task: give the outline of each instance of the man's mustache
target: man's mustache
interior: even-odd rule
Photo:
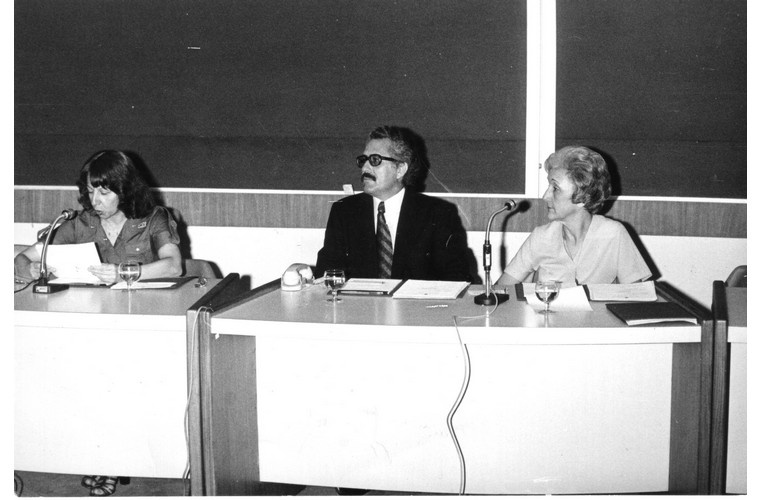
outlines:
[[[364,180],[366,178],[376,181],[376,177],[373,174],[365,172],[366,173],[362,173],[361,178],[361,180]]]

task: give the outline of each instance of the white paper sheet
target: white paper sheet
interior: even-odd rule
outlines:
[[[132,284],[132,289],[138,290],[141,289],[157,289],[170,288],[177,284],[174,282],[161,282],[157,281],[141,282],[139,281]],[[126,290],[127,288],[126,282],[120,281],[111,287],[112,290]]]
[[[593,311],[590,305],[583,287],[581,286],[573,286],[575,287],[562,288],[554,301],[550,303],[550,309],[554,311]],[[540,310],[545,308],[545,304],[537,298],[534,292],[535,283],[522,283],[524,294],[528,303],[533,309]]]
[[[628,284],[591,284],[587,285],[590,295],[590,300],[595,301],[656,301],[657,299],[654,282],[652,280],[643,282]]]
[[[46,261],[48,269],[57,277],[49,282],[53,283],[79,283],[98,284],[102,283],[99,279],[87,270],[89,266],[102,264],[94,242],[89,243],[53,245],[48,245]],[[37,250],[41,255],[43,245],[38,243]]]
[[[396,299],[455,299],[463,290],[469,286],[469,282],[449,281],[411,280],[407,280],[394,292],[393,297]]]

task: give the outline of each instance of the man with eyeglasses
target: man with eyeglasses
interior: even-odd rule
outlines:
[[[343,198],[333,204],[326,227],[324,245],[318,253],[315,274],[320,277],[326,269],[344,269],[347,278],[381,278],[470,281],[469,266],[469,251],[464,230],[456,206],[444,200],[424,195],[418,192],[428,170],[421,139],[409,129],[385,125],[370,132],[363,154],[356,157],[364,192]]]

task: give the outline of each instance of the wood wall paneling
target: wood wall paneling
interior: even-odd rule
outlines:
[[[166,205],[176,210],[185,224],[192,226],[293,228],[324,228],[332,202],[344,196],[340,193],[332,194],[298,194],[275,192],[195,192],[167,191],[162,193]],[[714,237],[721,238],[747,238],[747,203],[729,203],[697,201],[633,200],[616,200],[606,215],[626,223],[637,235]],[[69,189],[44,189],[17,187],[14,193],[14,223],[48,223],[59,214],[62,209],[70,207],[81,208],[77,202],[76,191]],[[520,202],[520,208],[509,216],[500,214],[493,223],[492,231],[529,232],[536,226],[547,222],[544,203],[536,199],[515,199]],[[463,223],[467,231],[483,231],[490,214],[501,207],[507,199],[503,197],[444,197],[459,206]]]

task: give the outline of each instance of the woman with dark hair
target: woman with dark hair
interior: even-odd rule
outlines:
[[[548,187],[543,197],[548,209],[549,223],[535,228],[506,268],[495,286],[504,286],[525,281],[541,270],[542,278],[562,281],[564,286],[587,284],[631,283],[646,280],[651,276],[651,272],[622,223],[596,214],[611,193],[610,176],[604,159],[596,152],[582,146],[567,146],[551,154],[545,162],[544,167],[548,174]]]
[[[94,154],[83,166],[76,184],[79,189],[79,201],[83,208],[73,220],[65,221],[51,237],[51,244],[70,244],[94,242],[97,247],[102,263],[87,269],[101,281],[110,284],[118,281],[118,264],[127,260],[137,260],[141,265],[141,278],[175,277],[181,275],[180,241],[176,223],[167,209],[156,205],[150,189],[138,173],[131,159],[123,151],[105,150]],[[40,251],[37,244],[27,248],[15,258],[14,264],[18,275],[35,279],[39,277]],[[90,496],[109,496],[115,492],[117,481],[126,484],[129,478],[119,478],[111,476],[83,476],[81,485],[90,488]]]
[[[76,183],[79,189],[79,201],[83,208],[74,219],[64,222],[52,235],[51,244],[95,243],[102,261],[99,266],[91,266],[88,270],[103,282],[111,284],[118,281],[118,263],[128,260],[135,260],[141,263],[141,278],[152,278],[180,276],[181,270],[180,241],[176,223],[167,209],[156,205],[150,189],[140,176],[131,159],[121,151],[105,150],[96,153],[83,165]],[[39,245],[31,245],[15,258],[15,267],[18,274],[36,279],[39,275]]]

